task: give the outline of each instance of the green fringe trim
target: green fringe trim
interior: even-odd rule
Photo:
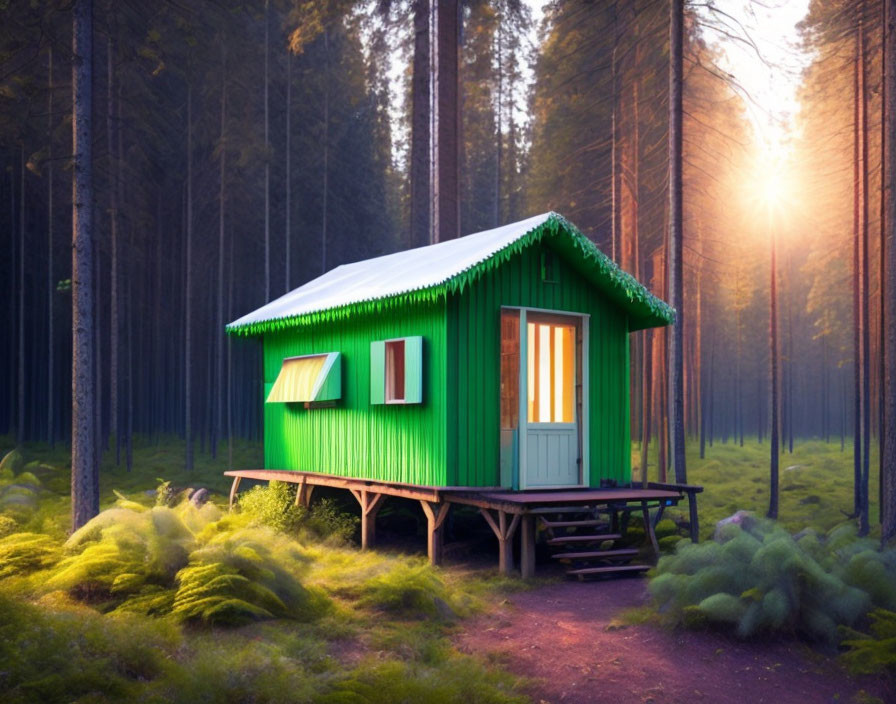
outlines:
[[[443,282],[429,287],[379,299],[358,302],[306,314],[250,323],[239,326],[228,325],[226,329],[229,334],[244,336],[256,336],[285,329],[340,321],[358,315],[381,314],[420,304],[435,304],[445,300],[450,294],[461,293],[483,276],[506,263],[510,258],[536,243],[548,239],[566,253],[577,270],[629,313],[631,330],[668,325],[675,321],[675,311],[671,306],[653,295],[629,273],[624,271],[573,225],[559,214],[552,212],[545,222],[481,262]]]

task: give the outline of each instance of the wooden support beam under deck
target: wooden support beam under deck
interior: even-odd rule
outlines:
[[[370,491],[366,489],[356,489],[352,488],[351,492],[359,502],[361,509],[361,549],[367,549],[371,547],[375,544],[375,522],[377,514],[383,503],[387,494]]]
[[[513,563],[512,540],[521,518],[520,513],[515,513],[509,524],[507,518],[509,514],[503,510],[497,510],[497,522],[491,513],[491,509],[479,508],[481,513],[497,537],[499,545],[499,572],[504,575],[509,575],[513,569]]]
[[[427,519],[427,543],[429,560],[431,565],[440,565],[442,560],[442,548],[443,538],[442,527],[450,509],[450,503],[446,502],[439,503],[422,500],[420,502]]]
[[[235,500],[236,495],[241,481],[241,476],[235,475],[230,492],[229,499],[229,509],[232,510]]]

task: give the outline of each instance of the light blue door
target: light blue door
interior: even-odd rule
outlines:
[[[583,485],[583,460],[581,426],[582,381],[586,376],[583,369],[582,338],[583,319],[579,316],[525,311],[521,321],[520,390],[520,489],[575,487]]]

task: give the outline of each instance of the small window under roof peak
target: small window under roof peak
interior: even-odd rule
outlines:
[[[338,400],[341,396],[341,356],[339,352],[324,353],[285,358],[278,376],[266,400],[267,403],[316,402]]]

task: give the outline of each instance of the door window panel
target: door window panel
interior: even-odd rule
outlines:
[[[527,323],[528,352],[527,357],[528,423],[575,423],[575,323],[543,322],[534,320]]]

